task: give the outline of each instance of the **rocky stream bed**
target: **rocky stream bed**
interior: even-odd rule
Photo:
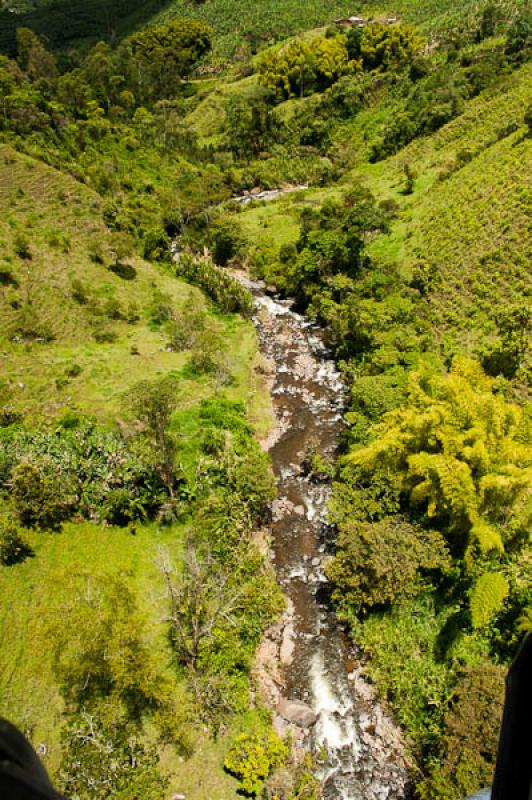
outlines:
[[[328,601],[327,580],[323,572],[324,561],[331,552],[333,533],[325,518],[331,489],[329,481],[314,481],[301,466],[310,445],[326,458],[333,458],[337,451],[347,399],[346,389],[318,329],[291,308],[291,303],[268,295],[263,284],[238,276],[255,297],[257,310],[254,318],[269,379],[277,424],[265,447],[269,450],[278,482],[278,496],[272,507],[271,554],[278,579],[287,598],[287,609],[283,619],[270,630],[258,651],[255,671],[260,693],[274,713],[274,726],[281,735],[290,732],[299,751],[319,753],[322,800],[405,800],[412,795],[405,750],[400,731],[379,703],[373,686],[367,681],[354,647],[340,628]]]

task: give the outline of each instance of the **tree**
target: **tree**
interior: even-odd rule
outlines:
[[[129,397],[129,405],[136,419],[143,423],[145,433],[153,449],[160,475],[171,497],[174,497],[175,479],[175,467],[176,445],[175,439],[170,430],[171,417],[178,405],[178,391],[176,380],[172,377],[166,377],[153,381],[143,381],[134,386]]]
[[[240,254],[244,248],[245,242],[243,235],[237,220],[230,217],[221,217],[214,221],[210,228],[209,233],[212,244],[213,257],[216,264],[222,266],[226,266],[230,260],[234,258]]]
[[[487,572],[480,576],[477,580],[471,595],[470,605],[473,628],[477,629],[482,627],[489,623],[493,617],[499,610],[509,591],[509,585],[506,577],[499,573],[495,572]]]
[[[17,41],[17,61],[21,68],[27,75],[30,80],[44,87],[51,88],[55,79],[57,74],[57,70],[54,57],[45,48],[38,36],[31,29],[22,27],[17,29],[16,35]]]
[[[67,109],[73,112],[76,117],[83,116],[86,112],[90,100],[94,99],[93,89],[90,84],[86,79],[85,73],[80,69],[75,69],[71,71],[59,76],[56,87],[56,96],[58,101]]]
[[[232,584],[231,573],[223,570],[209,553],[203,554],[189,541],[181,572],[176,572],[167,555],[163,554],[161,561],[161,569],[166,583],[169,606],[168,622],[170,626],[172,639],[181,663],[194,673],[201,667],[201,657],[216,637],[218,627],[222,625],[230,627],[236,625],[234,614],[243,595],[243,587],[236,587]]]
[[[118,800],[159,800],[169,785],[168,777],[158,768],[159,758],[155,747],[142,742],[138,730],[124,719],[104,720],[98,712],[83,712],[78,715],[72,715],[61,736],[63,752],[59,776],[60,787],[68,796],[82,800],[104,800],[109,797]]]
[[[492,783],[503,708],[505,670],[498,666],[480,665],[465,669],[458,681],[445,717],[444,735],[441,740],[441,751],[430,769],[430,777],[419,786],[422,800],[450,800],[456,797],[466,797]]]
[[[518,13],[508,31],[507,40],[505,50],[506,54],[510,56],[516,61],[525,62],[529,57],[530,51],[532,47],[532,11],[525,5],[522,10]]]
[[[280,100],[295,96],[303,97],[317,91],[323,91],[345,75],[351,74],[361,67],[357,62],[350,60],[344,37],[339,36],[334,38],[318,37],[308,42],[296,39],[277,52],[268,52],[262,56],[258,66],[260,83],[272,92]]]
[[[480,40],[481,40],[494,36],[498,22],[500,21],[501,15],[501,10],[494,2],[488,2],[482,13],[478,36]]]
[[[412,61],[416,53],[421,49],[422,42],[413,27],[405,24],[397,25],[389,25],[373,23],[364,28],[360,44],[360,54],[365,69],[385,71],[392,68],[397,68]]]
[[[350,59],[357,60],[361,57],[361,47],[362,43],[363,29],[353,25],[348,32],[346,40],[346,47]]]
[[[68,518],[72,511],[72,502],[70,498],[66,497],[59,481],[36,464],[28,462],[21,462],[13,470],[10,481],[11,489],[10,497],[17,514],[22,524],[28,527],[33,527],[57,529],[64,520]]]
[[[522,410],[493,392],[493,380],[488,378],[477,363],[465,358],[455,358],[450,374],[444,376],[416,374],[411,377],[406,404],[386,414],[373,430],[375,439],[368,447],[352,451],[346,461],[370,473],[389,468],[401,477],[403,492],[413,507],[424,509],[427,519],[438,520],[444,524],[449,536],[467,534],[468,545],[485,553],[504,549],[504,538],[511,539],[526,529],[527,521],[525,507],[520,503],[525,500],[531,467],[529,447],[522,439]]]
[[[123,576],[115,574],[90,575],[82,573],[70,574],[58,573],[55,579],[61,582],[61,592],[51,593],[45,619],[45,631],[52,644],[53,668],[70,713],[78,713],[81,709],[92,710],[106,706],[118,713],[124,713],[129,720],[138,722],[144,713],[157,711],[167,700],[168,686],[145,640],[145,622],[137,607],[135,598]]]
[[[391,516],[377,522],[363,522],[350,518],[344,520],[339,529],[336,555],[330,561],[327,567],[327,575],[334,584],[333,599],[346,614],[357,613],[360,609],[386,605],[412,595],[420,590],[420,573],[427,570],[444,570],[451,565],[444,539],[439,532],[424,529],[410,523],[398,516]]]
[[[212,45],[209,27],[201,22],[189,19],[181,19],[149,27],[131,37],[132,52],[140,67],[145,71],[144,76],[140,72],[142,81],[141,92],[142,97],[146,94],[154,99],[174,96],[179,84],[209,51]]]
[[[283,765],[289,757],[289,746],[273,731],[268,731],[262,734],[242,734],[236,737],[224,762],[224,768],[239,779],[242,793],[248,796],[255,797],[259,795],[266,779],[271,775],[273,771]]]
[[[223,333],[223,328],[214,320],[206,318],[205,325],[195,336],[190,361],[192,367],[198,374],[214,374],[221,385],[228,382],[230,375],[227,354],[227,343]]]
[[[531,309],[524,305],[509,305],[501,307],[496,316],[496,322],[500,339],[485,353],[482,362],[484,367],[488,373],[494,375],[501,374],[508,378],[513,378],[526,362],[530,348],[529,335],[532,319]]]
[[[368,483],[385,474],[396,474],[401,484],[400,494],[404,502],[428,523],[441,529],[465,572],[467,580],[474,583],[471,598],[475,624],[482,624],[498,611],[507,591],[505,579],[491,577],[505,549],[516,550],[526,541],[531,522],[528,494],[532,475],[532,462],[524,412],[494,393],[494,381],[488,378],[477,363],[465,358],[456,358],[449,375],[415,374],[411,377],[406,403],[386,414],[373,429],[374,440],[366,447],[353,450],[345,460],[364,475]],[[490,562],[489,578],[478,576],[477,563]]]
[[[230,97],[226,105],[226,112],[225,127],[228,147],[239,156],[247,158],[257,155],[265,149],[274,131],[274,125],[271,107],[271,94],[263,87],[257,87],[251,95],[245,97],[237,96]]]

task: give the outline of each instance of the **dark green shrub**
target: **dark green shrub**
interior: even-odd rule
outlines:
[[[110,524],[122,527],[126,526],[134,519],[139,516],[136,511],[132,506],[132,498],[128,489],[124,488],[118,488],[110,491],[107,495],[105,505],[103,511],[103,519]]]
[[[109,265],[108,269],[116,275],[122,279],[130,281],[135,279],[137,276],[137,271],[134,266],[126,263],[117,262]]]
[[[88,291],[86,286],[80,280],[76,279],[72,281],[71,288],[72,297],[78,304],[83,305],[87,304],[89,299]]]
[[[58,482],[45,473],[38,465],[28,462],[22,462],[14,468],[11,477],[11,490],[10,499],[22,524],[28,527],[34,527],[56,529],[70,516],[71,506],[63,494]]]
[[[7,521],[0,523],[0,561],[3,565],[8,566],[21,562],[33,554],[32,549],[23,537],[19,527],[16,525],[15,521],[9,518]]]
[[[112,343],[116,342],[118,338],[118,334],[113,329],[103,326],[99,326],[95,328],[93,335],[96,342],[101,343]]]
[[[109,319],[116,320],[120,320],[124,319],[124,315],[120,301],[114,297],[110,297],[106,302],[104,306],[104,313]]]
[[[145,258],[153,261],[170,259],[170,240],[164,228],[160,227],[154,227],[146,231],[143,242],[143,253]]]
[[[237,220],[221,218],[211,226],[210,235],[214,261],[221,266],[225,266],[241,252],[244,244],[242,234],[239,228]]]
[[[30,243],[26,236],[20,233],[15,236],[14,243],[14,249],[17,256],[23,260],[31,260],[33,256],[31,248]]]
[[[73,378],[78,377],[83,372],[82,367],[78,364],[74,363],[66,369],[65,373],[68,378]]]
[[[505,669],[492,665],[483,665],[466,669],[459,679],[448,711],[445,717],[445,727],[440,756],[431,769],[430,778],[419,787],[422,800],[451,800],[457,797],[465,797],[491,784],[495,762],[503,707]]]
[[[71,410],[66,410],[59,420],[61,427],[65,430],[71,430],[75,429],[79,427],[82,421],[82,417],[76,412]]]
[[[9,269],[0,269],[0,286],[11,286],[16,288],[20,285],[17,280]]]

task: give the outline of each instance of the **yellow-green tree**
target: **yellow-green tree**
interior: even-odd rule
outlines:
[[[259,80],[261,84],[274,93],[278,100],[299,96],[303,97],[317,91],[322,91],[345,75],[353,73],[360,68],[360,63],[350,59],[346,45],[346,38],[341,36],[330,39],[319,36],[308,43],[298,38],[278,51],[266,53],[259,62]]]
[[[470,594],[474,627],[485,625],[497,611],[508,592],[507,583],[497,569],[497,563],[505,552],[516,551],[527,542],[532,520],[532,467],[531,420],[526,411],[497,393],[494,379],[487,377],[477,362],[464,358],[456,358],[449,374],[443,375],[416,373],[411,376],[406,403],[386,415],[373,430],[375,439],[369,446],[353,451],[346,457],[347,463],[368,479],[384,474],[397,476],[401,495],[410,507],[443,532],[454,552],[463,555],[466,569],[472,578],[478,578]]]
[[[413,27],[405,24],[397,25],[387,25],[374,23],[365,27],[360,44],[360,53],[365,69],[379,69],[386,70],[392,67],[397,67],[412,60],[413,56],[421,49],[423,42]]]
[[[395,471],[401,478],[403,494],[407,495],[412,506],[423,507],[428,517],[443,520],[451,537],[453,533],[467,533],[469,547],[487,553],[493,550],[504,551],[504,544],[525,533],[531,520],[530,489],[532,478],[532,455],[529,419],[524,411],[494,392],[494,380],[486,376],[479,365],[471,359],[455,359],[450,373],[442,376],[413,374],[410,381],[407,403],[388,413],[374,429],[375,440],[367,447],[351,452],[346,460],[369,472],[382,468]]]

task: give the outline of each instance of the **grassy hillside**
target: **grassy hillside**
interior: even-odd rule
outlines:
[[[1,399],[4,408],[24,416],[25,429],[62,432],[58,420],[80,414],[96,418],[103,431],[127,419],[130,389],[140,382],[174,376],[178,382],[177,414],[173,422],[179,446],[179,461],[193,474],[200,454],[204,423],[197,418],[201,401],[219,394],[218,380],[190,369],[191,350],[168,351],[168,332],[156,315],[161,305],[179,317],[191,303],[200,306],[223,332],[231,378],[223,396],[242,403],[259,436],[271,427],[271,403],[259,367],[256,336],[250,321],[216,312],[200,291],[174,278],[170,266],[158,266],[137,256],[121,235],[109,230],[102,221],[102,197],[70,176],[2,144],[0,148],[0,237]],[[189,703],[183,683],[176,682],[174,657],[167,635],[165,584],[159,568],[162,548],[179,565],[195,512],[192,498],[183,504],[180,523],[165,525],[138,521],[134,528],[114,527],[104,522],[69,521],[54,533],[36,529],[25,531],[24,538],[33,555],[23,563],[0,567],[0,633],[3,645],[0,660],[0,713],[17,723],[44,752],[46,767],[57,777],[64,748],[60,740],[68,709],[52,658],[53,624],[69,618],[81,575],[95,587],[116,577],[126,580],[145,632],[144,643],[158,665],[159,679],[170,683],[177,704]],[[236,800],[238,783],[223,772],[223,759],[234,736],[247,726],[245,715],[232,716],[226,734],[215,739],[191,726],[192,710],[179,723],[187,739],[187,759],[173,746],[158,747],[161,774],[170,778],[169,792],[182,792],[194,800]],[[7,493],[0,502],[0,527],[12,511]],[[122,250],[117,268],[117,247]]]
[[[167,352],[167,334],[153,318],[160,295],[179,312],[199,291],[173,278],[170,272],[132,255],[125,271],[115,269],[113,248],[118,244],[101,219],[102,200],[97,194],[68,176],[2,145],[0,149],[0,191],[2,259],[1,263],[0,316],[2,324],[1,352],[3,385],[15,407],[39,416],[59,415],[69,408],[111,419],[120,412],[129,388],[140,380],[182,371],[190,355],[186,352]],[[256,343],[253,327],[242,319],[221,317],[236,383],[227,390],[231,398],[244,401],[260,432],[270,424],[261,389],[254,372]],[[208,379],[183,379],[182,384],[183,403],[196,402],[213,390]],[[30,258],[19,258],[17,250],[23,243],[28,245]]]
[[[349,127],[341,126],[335,135],[339,145],[349,139],[357,166],[345,175],[339,185],[324,189],[313,188],[274,202],[247,208],[239,215],[239,222],[250,243],[261,241],[269,248],[296,241],[299,234],[298,218],[302,206],[317,207],[328,199],[337,197],[353,180],[360,181],[371,190],[379,202],[394,201],[398,213],[386,235],[373,238],[367,251],[384,263],[398,263],[408,280],[418,264],[426,264],[438,285],[429,297],[428,314],[437,338],[444,341],[448,353],[458,348],[476,354],[494,337],[496,316],[504,303],[518,303],[530,297],[529,258],[526,235],[529,202],[524,188],[531,156],[531,143],[524,120],[524,110],[528,102],[531,71],[528,63],[515,73],[469,102],[461,115],[432,135],[418,138],[396,155],[376,164],[368,164],[366,159],[373,139],[390,111],[377,107],[364,112]],[[413,194],[405,194],[404,164],[409,165],[416,176]]]

